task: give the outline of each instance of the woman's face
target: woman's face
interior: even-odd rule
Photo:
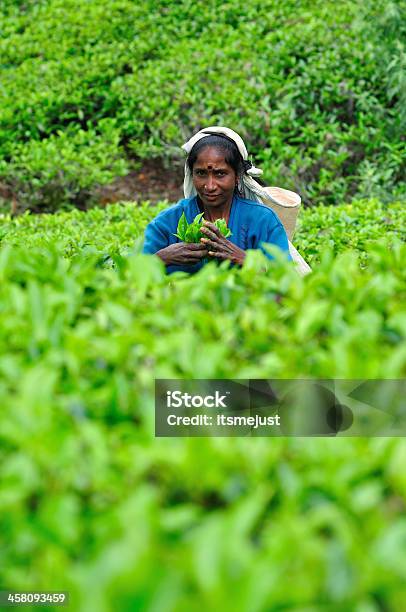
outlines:
[[[193,167],[192,175],[195,188],[204,205],[209,208],[220,208],[231,204],[237,181],[237,177],[235,171],[225,160],[225,155],[223,151],[215,147],[208,146],[200,152]]]

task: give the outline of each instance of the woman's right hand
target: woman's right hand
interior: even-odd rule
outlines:
[[[176,265],[195,264],[208,255],[208,251],[205,245],[200,243],[188,243],[180,242],[169,245],[156,253],[164,263],[166,266],[171,265]]]

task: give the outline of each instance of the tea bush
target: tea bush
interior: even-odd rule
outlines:
[[[67,257],[80,253],[98,253],[106,258],[114,254],[125,254],[133,249],[135,242],[142,237],[145,228],[151,218],[170,205],[166,200],[153,207],[147,202],[108,205],[105,209],[97,208],[84,212],[76,210],[55,215],[32,215],[27,213],[18,217],[0,216],[0,240],[9,244],[28,247],[55,247]],[[320,261],[320,253],[328,247],[337,255],[349,248],[357,251],[362,262],[366,259],[366,248],[369,242],[385,238],[389,245],[392,238],[405,239],[406,209],[402,201],[384,205],[378,200],[354,201],[350,204],[314,207],[300,211],[295,237],[293,242],[311,265]]]
[[[98,185],[127,173],[128,167],[124,159],[120,157],[119,134],[108,119],[98,123],[99,134],[94,129],[61,131],[42,142],[32,140],[24,146],[16,147],[18,160],[13,163],[11,185],[27,208],[31,207],[38,212],[53,210],[72,204],[79,206],[89,206],[92,202],[92,190]],[[19,205],[19,212],[23,211],[23,205]]]
[[[403,4],[380,0],[379,4],[348,0],[287,1],[231,0],[225,5],[214,0],[189,2],[112,0],[93,3],[82,0],[44,0],[40,2],[3,2],[0,11],[2,22],[0,45],[2,80],[0,112],[0,180],[12,190],[20,209],[54,210],[61,205],[91,203],[97,185],[110,182],[113,174],[125,172],[136,160],[158,156],[177,162],[180,154],[179,146],[197,129],[209,124],[228,124],[243,135],[257,161],[264,169],[266,182],[298,190],[306,203],[341,203],[354,197],[387,200],[404,195],[404,56],[403,25],[406,21]]]
[[[0,583],[10,589],[69,590],[72,609],[82,612],[153,610],[232,610],[240,612],[289,609],[374,611],[403,609],[406,604],[405,521],[406,483],[403,472],[406,449],[403,439],[307,439],[226,438],[154,439],[154,378],[401,377],[405,375],[405,246],[399,239],[405,214],[401,204],[387,208],[374,201],[327,209],[305,210],[297,237],[317,263],[312,274],[302,279],[283,261],[268,262],[259,251],[250,253],[242,270],[209,264],[192,278],[180,273],[168,278],[158,258],[137,253],[133,243],[155,211],[145,205],[114,205],[102,210],[3,219],[0,255],[0,451],[2,471],[0,482]],[[364,247],[363,268],[359,258]]]

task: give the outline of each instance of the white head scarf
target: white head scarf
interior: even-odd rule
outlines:
[[[182,147],[188,155],[196,143],[203,138],[212,135],[224,135],[233,141],[236,145],[244,161],[248,161],[248,153],[243,139],[234,131],[228,128],[220,126],[213,126],[203,129],[198,132],[187,141]],[[241,178],[242,184],[243,196],[247,199],[260,202],[267,201],[277,204],[280,203],[266,191],[253,177],[257,177],[262,174],[262,170],[253,166],[246,170]],[[184,194],[185,198],[190,198],[196,195],[196,191],[194,186],[191,172],[186,161],[184,176]]]
[[[243,194],[246,199],[281,206],[286,206],[276,199],[253,178],[262,175],[262,170],[251,165],[251,167],[247,168],[241,177]],[[212,126],[203,129],[198,132],[187,141],[182,147],[188,155],[196,142],[205,137],[215,134],[224,135],[233,141],[236,145],[244,161],[248,161],[248,153],[244,142],[240,136],[234,131],[228,128],[220,126]],[[305,275],[312,270],[295,248],[290,241],[288,241],[290,254],[300,275]],[[185,198],[190,198],[196,195],[196,191],[193,182],[192,176],[186,160],[185,166],[184,179],[184,194]]]

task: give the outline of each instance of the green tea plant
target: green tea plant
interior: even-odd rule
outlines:
[[[46,0],[39,2],[3,2],[0,8],[2,31],[0,39],[2,78],[0,113],[0,181],[12,190],[18,210],[54,210],[62,206],[92,204],[98,186],[125,172],[142,159],[161,156],[173,164],[181,162],[180,145],[199,128],[215,124],[229,125],[242,135],[258,164],[263,166],[265,182],[299,191],[305,204],[337,204],[356,199],[378,197],[383,201],[404,197],[404,171],[405,143],[399,121],[404,105],[403,79],[402,4],[381,0],[370,9],[362,0],[288,2],[231,0],[226,7],[218,2],[149,0],[140,4],[127,0],[103,0],[94,4],[85,0]]]
[[[363,17],[359,24],[360,28],[366,28],[370,37],[374,42],[374,46],[378,72],[386,87],[386,95],[389,103],[392,107],[391,120],[391,129],[401,134],[406,130],[406,81],[404,77],[406,69],[406,49],[405,45],[406,35],[406,6],[404,2],[385,1],[379,0],[375,2],[368,1],[364,4]]]
[[[313,273],[302,279],[282,257],[269,261],[259,251],[250,251],[242,269],[209,263],[194,277],[180,272],[168,278],[160,258],[140,254],[138,245],[148,221],[169,204],[163,201],[154,209],[146,203],[118,204],[85,212],[0,217],[0,453],[3,474],[0,479],[0,583],[13,590],[69,590],[72,607],[80,612],[151,609],[197,610],[202,608],[260,612],[272,609],[343,609],[356,610],[403,609],[406,603],[404,559],[405,445],[401,439],[154,439],[154,378],[397,378],[405,375],[405,246],[400,239],[406,215],[402,202],[386,205],[374,200],[333,207],[307,209],[301,215],[296,242],[313,263]]]
[[[19,211],[30,208],[40,212],[51,212],[70,205],[91,205],[93,196],[92,189],[103,183],[110,182],[116,177],[127,173],[129,167],[120,153],[119,134],[112,121],[108,119],[99,122],[97,131],[93,129],[69,129],[40,142],[32,140],[26,145],[16,146],[17,158],[11,165],[3,162],[3,168],[12,173],[8,184],[14,192],[18,193],[21,201]]]
[[[94,208],[86,212],[76,210],[65,213],[37,215],[27,213],[16,217],[6,215],[0,216],[0,240],[10,245],[24,246],[27,248],[57,246],[59,252],[69,258],[82,253],[96,253],[107,260],[111,255],[122,255],[134,249],[135,243],[139,244],[147,223],[157,214],[169,206],[169,202],[160,202],[154,208],[145,202],[138,203],[112,204],[103,209]],[[319,263],[322,250],[330,248],[335,255],[350,249],[358,253],[363,263],[367,258],[366,250],[369,244],[385,238],[389,246],[396,237],[401,240],[405,238],[404,229],[406,225],[406,209],[403,202],[394,202],[386,205],[377,200],[363,200],[333,207],[329,206],[314,207],[300,211],[297,230],[293,242],[311,265]]]
[[[405,245],[395,238],[368,245],[368,265],[362,270],[356,251],[346,250],[336,257],[324,246],[312,274],[302,279],[282,257],[269,262],[259,251],[251,251],[242,269],[209,263],[194,277],[181,273],[168,277],[158,257],[117,251],[118,241],[108,247],[109,236],[124,231],[123,244],[132,242],[126,226],[146,223],[144,207],[114,205],[104,211],[23,217],[6,221],[0,254],[0,453],[3,473],[0,482],[0,582],[11,590],[70,590],[71,606],[80,612],[151,609],[177,610],[220,609],[242,612],[276,609],[402,609],[406,605],[404,551],[405,445],[402,439],[154,439],[154,378],[404,377],[406,362],[404,337]],[[79,247],[68,252],[60,244],[61,228],[75,240],[83,231],[94,240],[94,251]],[[102,250],[117,254],[107,261]],[[104,245],[97,250],[97,234]]]

